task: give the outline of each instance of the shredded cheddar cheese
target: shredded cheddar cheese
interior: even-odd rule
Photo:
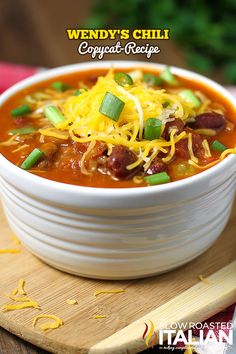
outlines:
[[[188,148],[190,156],[190,160],[195,163],[197,164],[199,160],[198,159],[198,158],[194,156],[193,148],[192,137],[192,133],[189,133],[188,136]]]
[[[78,304],[77,300],[73,299],[67,299],[66,302],[68,305],[74,305]]]
[[[133,182],[137,184],[140,184],[144,182],[144,180],[143,176],[134,176],[133,178]]]
[[[24,279],[20,279],[19,281],[18,288],[18,293],[22,295],[26,295],[26,293],[24,289],[25,284],[25,280]]]
[[[8,253],[17,254],[15,253],[19,253],[22,251],[18,249],[0,249],[0,254]]]
[[[24,144],[23,145],[17,148],[12,151],[13,153],[23,150],[29,146],[30,145]]]
[[[99,290],[95,291],[94,296],[97,296],[101,294],[116,294],[125,292],[125,290],[123,289],[113,289],[109,290]]]
[[[205,138],[202,142],[203,150],[204,148],[204,153],[205,157],[210,157],[212,156],[208,142]]]
[[[8,304],[3,306],[2,309],[2,310],[7,311],[11,311],[18,310],[26,308],[33,308],[40,309],[40,306],[37,301],[36,301],[25,296],[26,294],[24,287],[25,285],[25,281],[24,279],[20,279],[18,283],[18,287],[11,292],[11,294],[9,294],[6,296],[17,304]],[[22,297],[20,296],[16,296],[17,294],[19,295],[23,295]]]
[[[35,317],[34,317],[32,326],[35,327],[39,319],[51,319],[55,321],[53,322],[48,322],[41,325],[40,324],[40,329],[44,331],[46,331],[50,329],[56,329],[62,326],[63,325],[63,321],[58,317],[54,315],[42,314]]]
[[[18,283],[18,287],[12,291],[11,295],[15,295],[18,294],[23,295],[27,295],[27,294],[24,288],[25,286],[25,281],[24,279],[20,279]]]
[[[96,315],[95,314],[94,319],[100,319],[105,318],[108,316],[104,315]]]
[[[188,160],[188,163],[193,166],[199,169],[204,170],[209,168],[217,164],[220,160],[216,160],[206,165],[199,165],[193,161],[192,160]]]
[[[2,309],[5,311],[11,311],[23,309],[28,308],[33,308],[40,309],[39,303],[33,300],[29,299],[28,298],[23,300],[23,298],[16,298],[15,302],[16,301],[21,302],[18,304],[8,304],[3,306]]]
[[[22,243],[21,242],[15,234],[11,235],[11,238],[14,243],[18,245]]]
[[[64,132],[54,128],[48,128],[46,129],[39,129],[39,132],[43,135],[53,137],[64,140],[68,140],[69,136],[68,132]]]
[[[223,152],[222,153],[220,157],[220,160],[222,160],[229,154],[236,154],[236,148],[232,148],[234,149],[228,149]]]
[[[195,132],[198,132],[196,133],[209,136],[213,136],[216,135],[216,130],[210,129],[204,128],[206,129],[196,129]]]
[[[125,90],[121,87],[120,86],[116,89],[128,97],[129,99],[133,101],[137,111],[139,119],[139,139],[141,140],[143,135],[144,121],[144,117],[142,108],[140,102],[137,97],[136,97]]]
[[[105,142],[108,146],[108,155],[111,153],[112,147],[116,145],[122,145],[131,149],[138,154],[138,160],[134,163],[128,166],[128,169],[132,169],[143,163],[147,166],[151,163],[150,155],[154,159],[158,152],[168,153],[170,147],[170,155],[166,157],[169,162],[175,151],[175,145],[177,141],[183,138],[186,133],[176,136],[172,136],[171,141],[166,141],[162,138],[150,141],[143,139],[143,133],[146,120],[151,117],[155,117],[159,119],[163,122],[162,131],[166,122],[170,119],[170,114],[185,121],[196,114],[191,105],[184,100],[176,93],[168,93],[163,89],[157,90],[150,87],[144,82],[139,79],[135,81],[133,85],[122,87],[115,82],[113,69],[105,76],[99,77],[95,85],[90,89],[81,93],[79,96],[71,95],[64,98],[59,106],[66,119],[54,128],[39,129],[41,134],[52,136],[59,138],[61,134],[69,134],[72,140],[82,143],[91,143],[97,141]],[[124,108],[117,122],[98,112],[106,92],[113,94],[125,103]],[[85,166],[86,152],[81,160],[82,173],[89,174]],[[168,108],[164,107],[166,102],[168,102]]]
[[[8,146],[15,145],[19,144],[19,141],[16,141],[16,136],[17,138],[18,134],[16,134],[12,136],[7,140],[5,141],[0,143],[0,146]]]
[[[166,157],[162,159],[164,162],[168,162],[171,161],[175,153],[175,141],[174,137],[177,131],[176,129],[173,129],[170,134],[170,142],[171,146],[169,155]],[[184,131],[181,136],[184,137],[186,134]]]
[[[10,295],[7,295],[10,299],[16,302],[31,302],[29,301],[37,302],[29,298],[24,296],[25,297],[18,297],[12,294],[8,294]]]
[[[208,279],[201,274],[199,276],[198,274],[198,279],[208,285],[210,283]]]
[[[94,147],[96,143],[96,141],[91,141],[88,148],[85,153],[84,153],[80,162],[81,171],[83,174],[90,175],[91,173],[87,170],[85,165],[86,159],[87,157]]]

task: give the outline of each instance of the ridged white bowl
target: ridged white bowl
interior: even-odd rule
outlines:
[[[208,249],[219,236],[228,221],[235,193],[236,156],[229,156],[219,164],[202,173],[184,180],[164,185],[131,189],[108,189],[73,186],[48,180],[31,174],[15,166],[0,154],[0,185],[4,210],[10,226],[29,250],[48,264],[70,273],[88,277],[108,279],[121,279],[145,277],[170,270],[190,261]],[[18,91],[35,83],[67,73],[82,71],[93,68],[109,68],[112,64],[120,68],[145,67],[151,69],[162,69],[163,65],[134,62],[94,62],[58,68],[36,75],[19,83],[8,90],[0,97],[0,105]],[[187,78],[204,83],[221,94],[234,104],[234,100],[224,88],[209,79],[185,70],[173,68],[174,73]]]

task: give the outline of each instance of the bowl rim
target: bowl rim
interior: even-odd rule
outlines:
[[[24,179],[30,183],[34,183],[40,186],[63,192],[67,191],[75,194],[81,192],[93,196],[117,196],[121,197],[122,195],[139,196],[150,194],[157,192],[173,192],[177,189],[181,189],[193,186],[194,189],[194,184],[202,183],[206,180],[208,180],[222,172],[225,168],[229,167],[236,162],[236,155],[230,155],[220,162],[212,167],[195,175],[188,177],[184,179],[161,185],[129,188],[105,188],[75,185],[59,182],[35,175],[21,169],[8,160],[0,153],[0,163],[5,164],[9,171],[17,176]],[[112,66],[116,68],[139,69],[147,69],[158,70],[162,69],[167,65],[156,63],[139,61],[119,60],[106,60],[102,61],[91,61],[62,66],[40,72],[15,84],[0,95],[0,106],[7,100],[21,90],[37,83],[42,82],[57,76],[61,76],[75,72],[85,71],[91,69],[101,68],[108,69]],[[186,69],[179,68],[174,66],[170,66],[172,71],[176,74],[202,83],[216,91],[229,100],[232,105],[236,108],[236,100],[224,87],[212,80],[204,76]]]

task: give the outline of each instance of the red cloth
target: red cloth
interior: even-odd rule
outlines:
[[[226,309],[203,322],[203,324],[206,323],[208,324],[212,322],[216,323],[220,322],[221,323],[229,323],[231,322],[236,304],[232,305]],[[220,326],[217,330],[217,328],[214,329],[214,333],[219,340],[219,332]],[[195,336],[199,336],[199,330],[195,329],[193,329],[193,335]],[[203,329],[204,336],[205,338],[208,332],[208,329],[206,328],[207,329]],[[229,329],[224,329],[222,328],[224,332],[228,335],[229,331]]]
[[[0,62],[0,93],[2,92],[17,82],[34,74],[40,70],[38,68],[25,66],[21,65],[16,65]],[[206,323],[215,322],[227,322],[231,321],[236,304],[233,305],[209,319],[202,323],[208,322]],[[236,97],[236,87],[230,87],[229,90]],[[198,336],[199,334],[199,330],[193,330],[193,335]],[[214,334],[218,335],[218,330],[216,329]],[[207,330],[204,332],[207,333]],[[227,333],[227,330],[224,331]]]
[[[0,93],[1,93],[14,84],[30,76],[31,76],[39,71],[40,70],[34,67],[30,67],[21,65],[14,65],[2,62],[0,62]]]

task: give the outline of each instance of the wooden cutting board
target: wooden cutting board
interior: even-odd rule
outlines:
[[[11,302],[5,295],[16,288],[20,278],[25,279],[27,296],[38,301],[41,307],[41,311],[36,309],[25,309],[8,312],[0,311],[0,326],[30,342],[53,353],[64,354],[96,353],[105,354],[137,353],[146,348],[145,341],[141,338],[145,328],[144,322],[153,321],[157,330],[158,321],[176,322],[181,321],[201,321],[218,312],[222,309],[235,302],[236,298],[236,204],[230,221],[221,237],[210,250],[192,262],[178,269],[167,274],[141,280],[125,281],[103,281],[80,278],[66,274],[49,267],[33,256],[21,245],[17,245],[12,239],[13,234],[7,225],[3,214],[0,209],[0,249],[20,249],[20,253],[12,254],[0,254],[0,307]],[[41,313],[58,315],[63,321],[64,325],[57,329],[46,333],[41,331],[38,325],[33,329],[32,324],[33,317]],[[96,297],[93,295],[96,290],[107,290],[122,287],[126,292],[118,294],[102,294]],[[197,279],[200,273],[208,278],[208,284]],[[66,299],[77,299],[78,305],[67,304]],[[95,319],[94,315],[105,315],[106,318]],[[40,320],[41,324],[46,320]]]

